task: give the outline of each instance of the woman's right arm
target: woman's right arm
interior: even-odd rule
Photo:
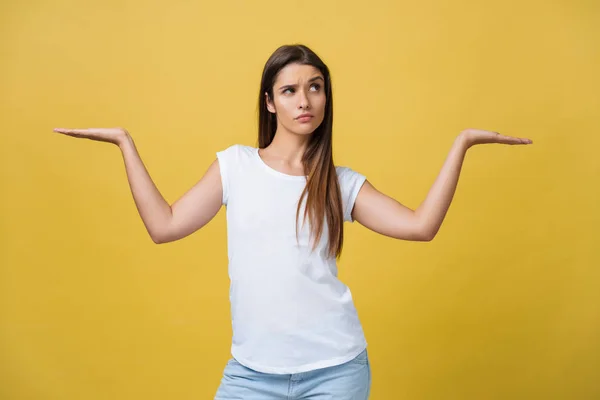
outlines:
[[[137,151],[135,144],[130,136],[126,135],[124,140],[119,144],[123,157],[130,187],[136,206],[148,232],[154,242],[158,244],[176,241],[189,235],[206,225],[218,212],[222,204],[222,187],[218,161],[214,160],[202,178],[182,196],[170,206],[162,196],[149,175]]]
[[[152,180],[143,163],[132,138],[124,128],[107,128],[73,129],[55,128],[55,132],[63,133],[70,136],[108,142],[118,145],[122,153],[130,187],[137,209],[152,240],[157,244],[171,242],[187,236],[204,226],[216,215],[222,204],[222,187],[218,160],[213,161],[204,175],[197,183],[175,202],[170,206],[161,194]]]

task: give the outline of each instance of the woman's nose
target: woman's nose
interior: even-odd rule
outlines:
[[[299,108],[305,109],[309,107],[309,102],[308,98],[304,92],[301,92],[299,98]]]

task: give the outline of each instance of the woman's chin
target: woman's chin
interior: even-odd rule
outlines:
[[[300,126],[296,126],[293,131],[297,134],[300,135],[309,135],[315,132],[319,125],[315,124],[310,124],[306,123],[308,124],[300,124]]]
[[[295,134],[301,136],[309,136],[313,134],[315,130],[313,128],[312,130],[308,130],[302,131],[298,130],[294,131]]]
[[[312,126],[305,126],[305,127],[298,128],[300,127],[294,127],[296,128],[290,131],[297,135],[311,135],[316,129],[316,127]]]

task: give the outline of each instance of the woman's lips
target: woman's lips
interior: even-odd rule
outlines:
[[[297,118],[298,121],[301,122],[308,122],[314,117],[310,116],[305,116]]]

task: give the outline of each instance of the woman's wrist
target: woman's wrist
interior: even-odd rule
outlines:
[[[133,144],[133,140],[131,136],[128,131],[124,130],[123,134],[119,136],[119,139],[117,140],[117,144],[122,151],[126,146]]]
[[[469,133],[465,131],[461,131],[457,137],[456,140],[460,145],[464,146],[465,150],[469,149],[472,145],[472,142],[468,134]]]

